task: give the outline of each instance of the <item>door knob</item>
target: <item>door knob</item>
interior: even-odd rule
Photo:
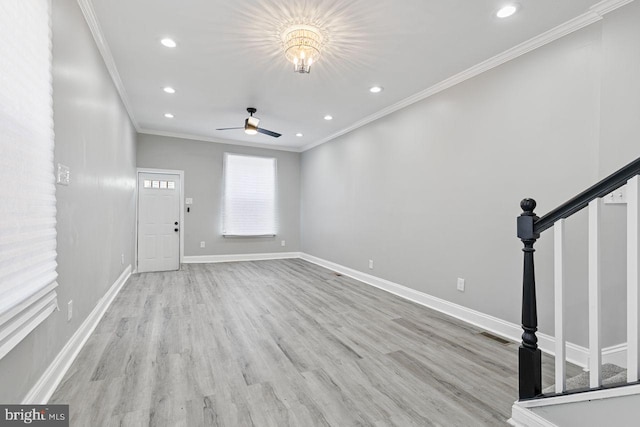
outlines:
[[[177,220],[174,224],[175,225],[177,226],[178,224]]]
[[[177,228],[175,228],[174,231],[177,232],[180,230]]]

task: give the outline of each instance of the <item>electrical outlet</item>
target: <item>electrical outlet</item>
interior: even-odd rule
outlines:
[[[121,265],[124,265],[125,261],[125,257],[123,252],[121,255]]]
[[[373,265],[373,261],[371,258],[369,261],[369,269],[373,269],[374,268]]]
[[[73,300],[70,300],[68,303],[68,312],[67,319],[69,322],[72,318],[73,312]]]
[[[625,185],[603,197],[604,203],[607,204],[627,204],[627,196],[626,185]]]
[[[282,247],[286,246],[286,241],[284,240],[281,241],[281,245]]]
[[[457,281],[457,290],[461,292],[464,292],[465,290],[465,279],[461,278],[458,278]]]
[[[200,244],[200,248],[205,248],[205,241],[201,241]]]

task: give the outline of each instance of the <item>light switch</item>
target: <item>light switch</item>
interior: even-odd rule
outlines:
[[[68,186],[70,183],[70,171],[69,167],[60,163],[58,163],[57,168],[56,183],[62,185]]]

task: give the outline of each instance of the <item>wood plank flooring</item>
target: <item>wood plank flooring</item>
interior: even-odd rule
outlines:
[[[139,274],[131,277],[62,381],[50,402],[70,404],[71,426],[504,426],[517,395],[517,345],[499,342],[481,334],[482,331],[447,316],[301,260],[276,260],[272,261],[185,265],[177,272]]]

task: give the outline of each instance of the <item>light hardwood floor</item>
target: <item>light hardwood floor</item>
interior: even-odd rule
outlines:
[[[504,344],[481,334],[480,330],[447,316],[301,260],[276,260],[272,261],[185,265],[177,272],[139,274],[131,277],[66,375],[50,402],[70,404],[71,426],[336,426],[489,426],[504,425],[517,394],[517,344]]]

